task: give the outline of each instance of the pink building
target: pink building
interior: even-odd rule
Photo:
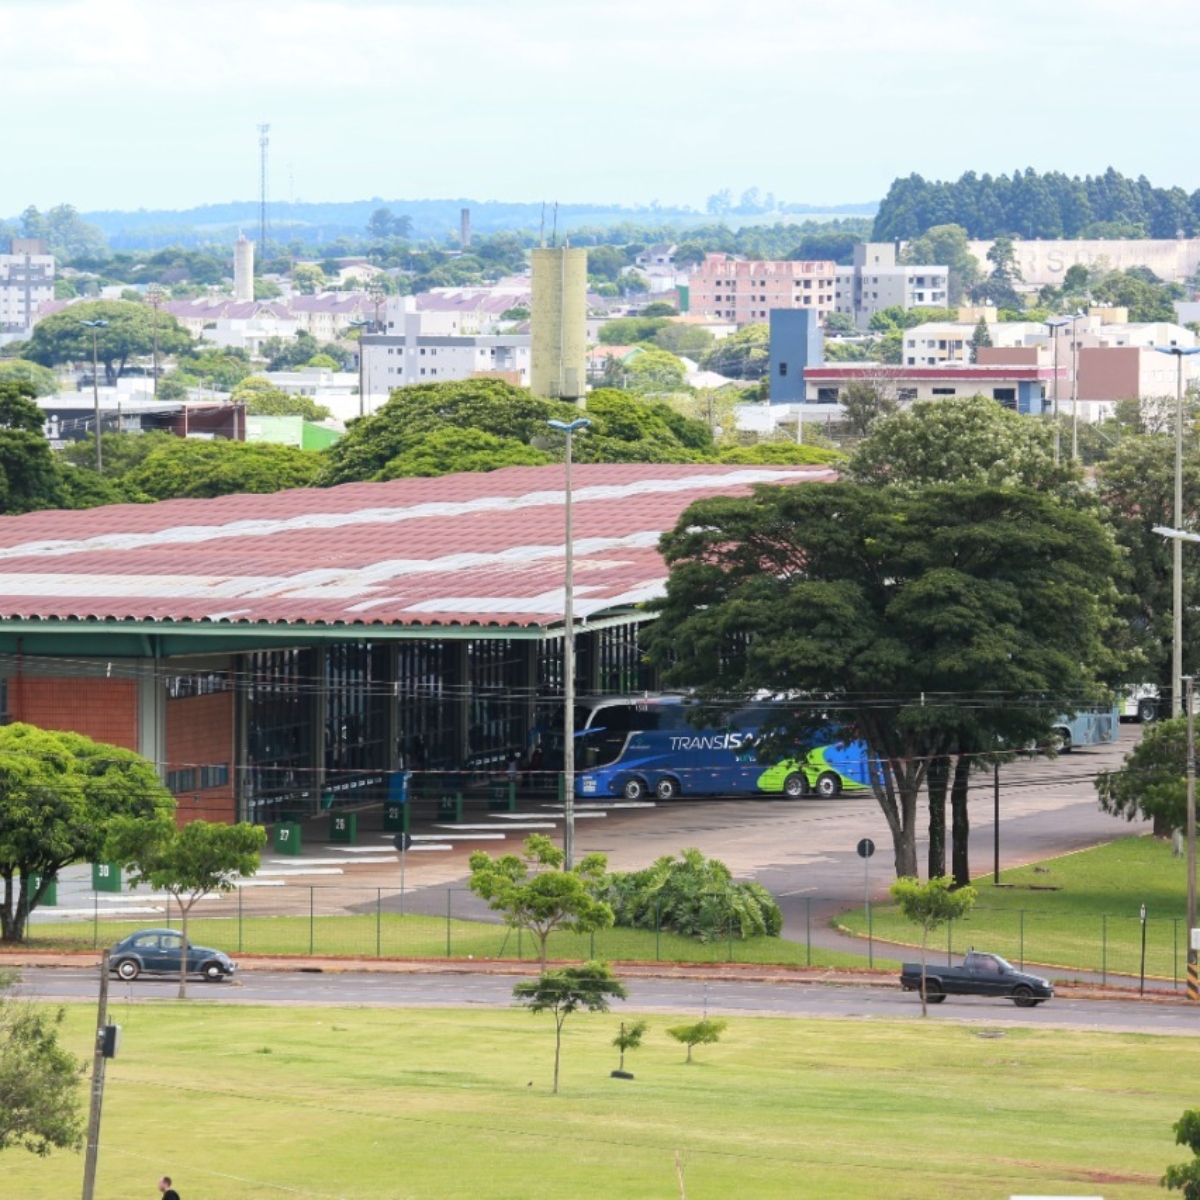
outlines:
[[[778,261],[746,260],[723,254],[708,254],[690,281],[690,310],[692,314],[732,321],[739,325],[767,321],[771,309],[815,309],[821,319],[834,310],[836,267],[832,261]]]

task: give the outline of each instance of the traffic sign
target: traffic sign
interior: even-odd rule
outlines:
[[[412,845],[412,836],[404,831],[396,834],[393,840],[393,844],[397,850],[403,852],[409,850]]]
[[[864,859],[870,858],[875,852],[875,844],[870,838],[863,838],[857,845],[857,852],[858,856]]]

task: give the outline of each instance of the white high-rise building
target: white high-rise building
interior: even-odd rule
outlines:
[[[28,337],[36,318],[39,305],[54,299],[54,257],[46,252],[44,243],[39,239],[25,239],[13,238],[9,254],[0,254],[0,341],[20,340]]]

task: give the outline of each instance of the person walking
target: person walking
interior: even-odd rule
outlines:
[[[179,1194],[173,1187],[171,1178],[168,1176],[163,1176],[159,1182],[159,1190],[164,1200],[180,1200]]]

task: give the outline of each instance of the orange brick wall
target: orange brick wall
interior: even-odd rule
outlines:
[[[12,719],[50,730],[77,732],[93,739],[138,751],[138,702],[136,681],[128,679],[26,677],[9,678],[9,705]]]
[[[181,825],[195,819],[231,822],[236,821],[236,808],[234,792],[235,768],[233,725],[233,693],[219,692],[166,701],[167,726],[166,735],[167,757],[165,771],[174,771],[191,767],[212,766],[224,763],[229,765],[229,785],[177,794],[177,817]]]

